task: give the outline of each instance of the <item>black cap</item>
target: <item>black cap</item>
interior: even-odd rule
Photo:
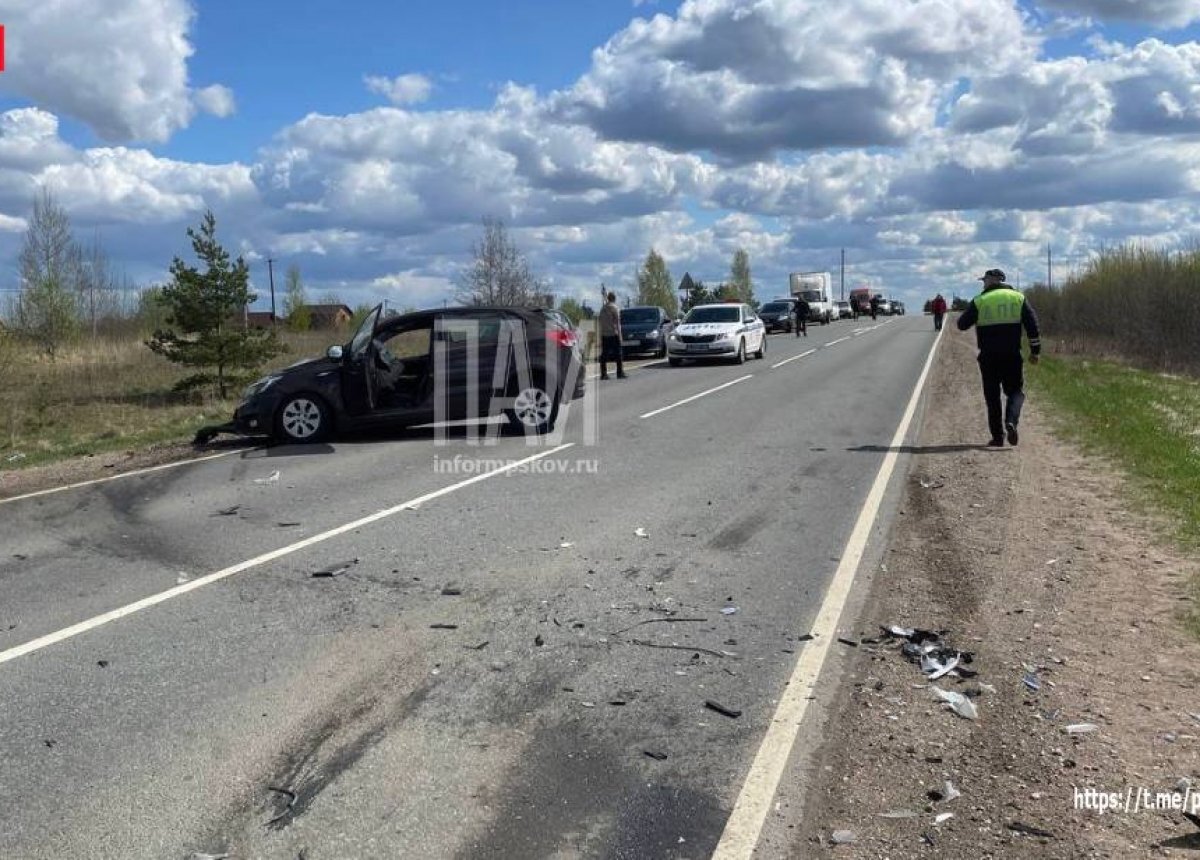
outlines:
[[[1006,280],[1005,273],[999,269],[990,269],[978,280],[984,280],[989,278],[993,278],[1003,282]]]

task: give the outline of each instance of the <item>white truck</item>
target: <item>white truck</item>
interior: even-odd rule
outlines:
[[[829,271],[821,272],[794,272],[789,274],[789,288],[792,296],[802,298],[808,303],[810,311],[809,322],[818,322],[823,325],[840,317],[833,298],[832,277]]]

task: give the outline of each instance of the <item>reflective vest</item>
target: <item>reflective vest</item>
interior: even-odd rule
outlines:
[[[1009,287],[1004,286],[991,289],[974,298],[973,302],[976,306],[978,315],[976,325],[980,327],[999,325],[1020,325],[1025,297],[1019,292]]]

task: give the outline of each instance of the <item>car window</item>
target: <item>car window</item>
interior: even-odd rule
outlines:
[[[726,306],[701,306],[691,310],[683,322],[688,324],[703,323],[723,323],[738,322],[740,318],[739,308]]]
[[[637,324],[646,323],[652,323],[659,319],[659,310],[652,308],[629,308],[620,311],[620,318],[622,323],[633,323]]]
[[[417,328],[402,328],[388,333],[379,339],[381,346],[393,359],[402,361],[427,356],[429,352],[432,327],[430,323]]]
[[[351,355],[361,356],[370,343],[382,306],[375,307],[362,321],[351,342],[350,347]]]
[[[767,312],[783,312],[788,310],[790,306],[788,302],[769,302],[762,307],[760,311]]]

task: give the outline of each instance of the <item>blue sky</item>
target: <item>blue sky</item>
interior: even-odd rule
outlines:
[[[764,296],[777,293],[789,270],[833,267],[846,247],[849,284],[867,283],[916,301],[926,290],[969,291],[984,267],[1037,271],[1049,243],[1063,259],[1085,260],[1100,247],[1127,240],[1174,247],[1196,240],[1200,151],[1200,0],[847,0],[834,4],[773,0],[635,3],[624,0],[404,3],[258,0],[242,4],[196,0],[107,0],[100,16],[94,0],[8,0],[8,69],[0,75],[0,290],[10,289],[31,199],[42,188],[56,195],[80,235],[100,235],[114,261],[140,286],[162,278],[173,254],[187,254],[185,230],[211,207],[223,239],[264,279],[266,257],[299,266],[312,292],[416,306],[451,298],[484,216],[502,217],[538,274],[560,295],[591,295],[600,281],[622,288],[650,246],[663,253],[674,275],[723,279],[734,249],[746,248]]]

